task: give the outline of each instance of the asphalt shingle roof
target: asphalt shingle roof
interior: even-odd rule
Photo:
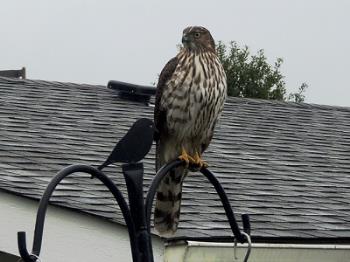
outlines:
[[[235,98],[228,98],[225,110],[217,129],[213,141],[204,157],[225,188],[237,216],[244,213],[250,214],[253,237],[257,239],[304,239],[309,240],[350,238],[350,108]],[[39,199],[50,179],[62,168],[75,163],[101,164],[118,141],[135,120],[141,117],[153,118],[153,108],[142,103],[121,99],[114,90],[105,87],[67,83],[0,78],[0,189],[29,198]],[[221,204],[209,183],[200,175],[193,173],[185,180],[180,227],[176,237],[183,238],[222,239],[231,235]],[[89,179],[83,173],[66,179],[57,189],[51,203],[110,219],[122,223],[121,214],[110,195],[98,181]],[[145,160],[145,183],[147,187],[154,173],[154,146]],[[106,167],[106,172],[126,194],[126,189],[118,166]]]

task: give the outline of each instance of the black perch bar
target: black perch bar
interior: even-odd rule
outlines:
[[[151,214],[153,201],[159,184],[169,171],[179,166],[185,164],[180,160],[176,160],[162,167],[155,176],[148,190],[145,202],[143,194],[143,164],[138,161],[143,159],[150,149],[153,141],[154,131],[154,125],[152,121],[144,118],[135,122],[128,132],[117,144],[105,162],[97,168],[85,165],[75,165],[69,166],[61,170],[52,180],[47,187],[40,201],[36,219],[32,252],[28,253],[26,242],[26,236],[25,232],[18,232],[18,246],[20,255],[23,262],[34,262],[38,260],[41,249],[46,211],[49,203],[50,198],[59,183],[68,176],[78,172],[90,174],[92,178],[98,178],[109,190],[113,195],[121,210],[129,232],[130,243],[133,261],[138,262],[154,262],[152,247],[151,236]],[[247,261],[250,253],[250,224],[248,215],[242,215],[243,231],[241,231],[238,225],[226,194],[221,185],[214,175],[207,168],[203,168],[199,171],[211,182],[219,196],[224,208],[228,220],[235,239],[242,243],[248,242],[248,251],[244,260]],[[129,206],[120,191],[109,177],[102,172],[103,168],[115,162],[123,163],[122,168],[128,192],[129,202]]]
[[[120,98],[125,98],[123,99],[131,100],[148,103],[150,100],[151,96],[155,95],[157,89],[153,86],[145,86],[128,83],[114,80],[110,80],[112,81],[109,81],[107,87],[111,89],[116,90],[118,93]]]
[[[243,243],[247,241],[246,237],[241,232],[236,220],[232,209],[226,194],[224,190],[219,182],[215,176],[208,169],[203,167],[200,171],[211,183],[214,187],[219,196],[222,203],[232,231],[234,235],[239,242]],[[159,185],[162,180],[166,175],[169,171],[181,165],[184,165],[184,162],[180,160],[176,160],[162,167],[154,178],[148,192],[146,199],[146,214],[147,228],[150,232],[150,226],[152,206],[153,200]],[[249,216],[245,213],[242,217],[243,227],[245,232],[249,234],[250,232],[250,227]]]

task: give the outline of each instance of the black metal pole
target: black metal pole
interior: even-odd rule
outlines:
[[[132,253],[133,261],[141,261],[139,257],[139,249],[137,241],[135,228],[133,222],[128,206],[122,194],[111,180],[101,171],[91,166],[83,165],[72,165],[60,171],[52,180],[47,187],[41,199],[37,213],[34,235],[33,246],[31,256],[26,248],[25,232],[18,232],[18,244],[20,253],[25,262],[35,262],[36,258],[32,255],[38,256],[40,255],[46,211],[48,206],[50,197],[58,184],[67,176],[77,172],[82,172],[87,173],[99,179],[109,190],[113,195],[119,205],[128,229]]]
[[[133,164],[123,164],[122,168],[126,183],[128,192],[130,211],[135,227],[139,248],[141,255],[141,261],[146,262],[153,262],[153,255],[151,241],[151,237],[147,229],[143,192],[143,171],[144,171],[142,163],[137,163]]]

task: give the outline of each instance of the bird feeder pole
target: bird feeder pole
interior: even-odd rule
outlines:
[[[43,237],[45,217],[50,198],[57,186],[63,179],[76,173],[87,173],[93,178],[99,179],[108,189],[112,193],[122,212],[124,220],[128,229],[133,262],[154,262],[152,247],[151,228],[151,213],[153,200],[159,184],[169,171],[179,166],[185,164],[180,160],[175,160],[162,167],[155,176],[147,192],[146,200],[144,199],[143,190],[143,176],[144,170],[142,162],[139,162],[149,151],[152,144],[153,137],[151,121],[146,119],[139,119],[131,128],[128,132],[117,144],[105,163],[96,168],[92,166],[84,165],[75,165],[69,166],[61,170],[51,181],[48,185],[40,201],[35,226],[32,252],[28,253],[26,242],[26,232],[18,232],[18,246],[21,257],[24,262],[34,262],[39,261]],[[207,168],[203,167],[200,171],[213,185],[217,192],[220,198],[222,203],[233,234],[240,243],[249,242],[249,247],[244,261],[247,261],[250,253],[250,224],[248,215],[242,215],[243,227],[243,231],[240,230],[225,191],[216,178]],[[102,169],[112,163],[119,162],[122,158],[123,162],[122,168],[128,192],[129,205],[126,201],[122,193],[108,176],[103,173]],[[134,143],[137,138],[138,140],[141,132],[143,135],[143,144]],[[133,146],[127,147],[128,144]]]

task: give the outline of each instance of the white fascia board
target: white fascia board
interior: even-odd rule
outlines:
[[[284,244],[272,243],[253,243],[252,246],[254,248],[276,248],[280,249],[282,248],[309,249],[341,249],[350,250],[350,245],[342,244],[290,244],[282,243]],[[196,247],[223,247],[232,248],[234,247],[234,243],[219,242],[211,242],[191,241],[187,241],[187,244],[190,248],[191,246]],[[238,243],[237,246],[243,248],[247,248],[247,244],[242,244]]]
[[[258,244],[253,244],[250,257],[248,262],[273,262],[277,261],[290,262],[319,262],[326,261],[349,262],[350,254],[350,245],[331,245],[281,244],[268,244],[260,243]],[[165,251],[164,260],[167,262],[222,262],[243,261],[243,259],[247,250],[247,245],[238,244],[237,251],[237,260],[234,259],[234,243],[220,243],[191,241],[183,242],[167,245]]]

